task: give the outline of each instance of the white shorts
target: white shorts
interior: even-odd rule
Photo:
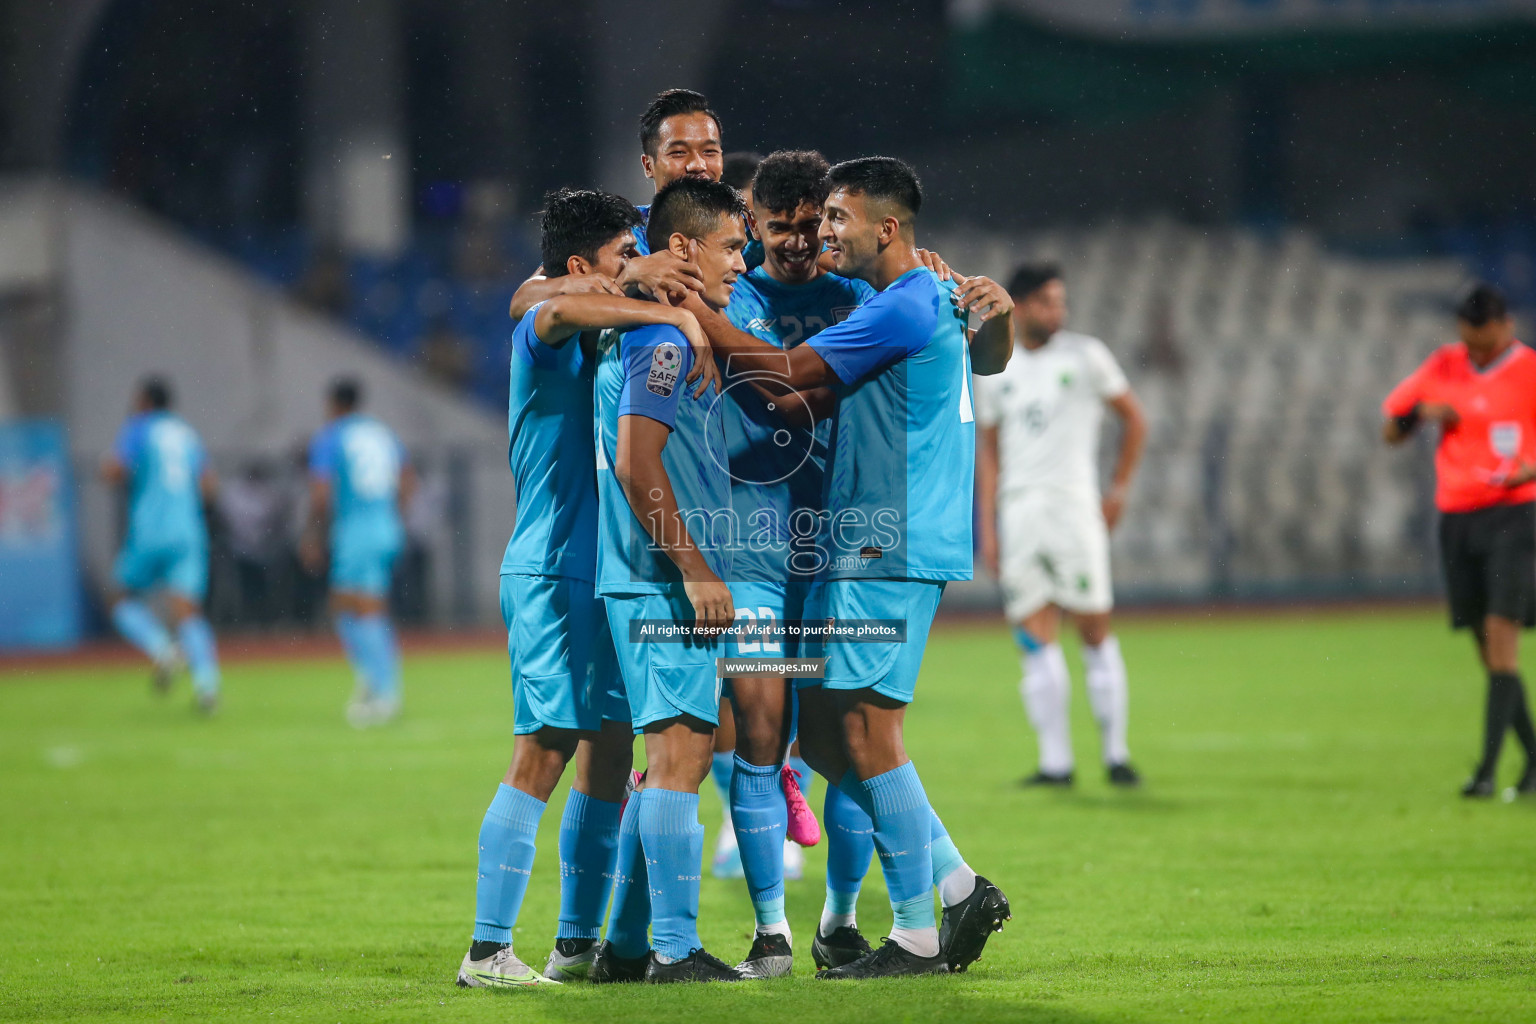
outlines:
[[[1094,614],[1109,611],[1113,605],[1108,531],[1097,501],[1031,498],[1022,500],[999,496],[1000,573],[1007,617],[1016,623],[1051,603],[1071,613]]]

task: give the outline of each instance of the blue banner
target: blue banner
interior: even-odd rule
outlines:
[[[36,420],[0,423],[0,649],[70,647],[81,639],[82,615],[73,500],[65,435],[59,422]]]

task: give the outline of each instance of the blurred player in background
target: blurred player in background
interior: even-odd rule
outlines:
[[[332,383],[328,398],[328,424],[314,437],[309,450],[310,522],[302,546],[303,559],[313,571],[323,563],[323,552],[329,547],[331,604],[337,629],[358,684],[347,710],[348,721],[360,728],[386,723],[399,713],[402,699],[398,648],[386,607],[393,567],[403,539],[400,511],[409,501],[416,480],[401,445],[389,427],[360,412],[363,398],[360,382],[345,377]]]
[[[198,710],[212,714],[218,707],[220,675],[214,636],[200,608],[207,588],[209,547],[202,503],[212,496],[215,482],[199,435],[172,411],[173,397],[169,383],[155,376],[141,383],[131,414],[119,432],[111,453],[103,460],[102,477],[110,484],[128,488],[127,534],[113,570],[117,591],[111,604],[111,619],[122,636],[153,660],[155,688],[165,693],[182,664],[189,666]],[[175,631],[175,640],[145,601],[146,594],[163,591],[166,610]]]
[[[600,544],[598,574],[635,728],[643,733],[648,769],[642,787],[632,796],[621,820],[616,884],[607,936],[592,968],[593,980],[637,980],[641,970],[651,982],[737,981],[741,975],[702,948],[697,927],[704,830],[698,819],[699,787],[708,774],[721,694],[715,659],[723,650],[717,636],[700,634],[672,643],[631,637],[631,622],[687,623],[711,633],[729,628],[735,613],[724,577],[729,576],[731,500],[719,396],[684,394],[695,355],[682,331],[664,325],[623,332],[599,364],[597,381]],[[668,250],[699,268],[705,301],[718,310],[728,303],[734,282],[745,269],[740,252],[746,244],[739,193],[719,183],[685,176],[659,192],[647,227],[653,250]]]
[[[1071,786],[1075,774],[1069,722],[1070,676],[1058,638],[1062,610],[1073,615],[1082,641],[1087,692],[1101,735],[1102,754],[1111,784],[1136,787],[1141,779],[1128,760],[1126,670],[1117,639],[1111,632],[1112,591],[1108,535],[1119,522],[1148,432],[1142,408],[1108,347],[1099,339],[1066,331],[1066,290],[1058,267],[1026,264],[1017,270],[1011,282],[1018,336],[1015,354],[1003,374],[977,381],[979,526],[982,556],[1005,590],[1005,611],[1023,653],[1022,697],[1040,743],[1038,769],[1025,784]],[[1106,406],[1119,417],[1124,430],[1109,491],[1100,496],[1097,459],[1103,411]]]
[[[1506,731],[1513,728],[1527,759],[1515,793],[1536,793],[1536,735],[1519,667],[1519,632],[1536,624],[1536,353],[1515,339],[1505,297],[1494,287],[1482,283],[1471,288],[1456,308],[1460,341],[1441,347],[1390,393],[1383,404],[1385,441],[1401,443],[1422,423],[1438,423],[1440,431],[1435,460],[1442,560],[1453,629],[1471,629],[1488,682],[1482,758],[1461,793],[1468,797],[1490,797],[1495,791],[1497,766]]]
[[[600,330],[669,323],[708,350],[691,314],[668,305],[588,291],[557,296],[530,309],[514,330],[509,403],[509,464],[517,484],[517,519],[501,567],[501,605],[509,642],[515,714],[513,759],[479,830],[475,929],[457,979],[462,987],[505,987],[586,979],[591,968],[612,882],[621,804],[632,761],[630,716],[601,599],[596,596],[597,499],[593,391]],[[638,213],[625,199],[599,191],[566,189],[548,195],[542,221],[542,257],[550,275],[619,275],[633,250]],[[550,796],[573,756],[577,767],[560,825],[561,910],[555,946],[542,977],[515,955],[513,936],[534,860],[537,831]]]
[[[882,947],[817,977],[851,979],[964,970],[980,956],[988,937],[1010,916],[1003,892],[970,869],[934,812],[903,744],[904,720],[944,581],[972,576],[971,505],[974,459],[971,363],[982,375],[1002,371],[1010,355],[1012,300],[988,278],[941,280],[917,251],[913,224],[923,199],[915,172],[897,159],[874,157],[845,162],[832,168],[819,234],[838,274],[863,280],[879,293],[844,319],[789,350],[736,334],[711,340],[731,361],[732,372],[775,374],[810,404],[817,389],[833,388],[839,399],[827,489],[828,512],[841,527],[830,530],[824,612],[835,621],[893,620],[905,623],[902,643],[829,642],[825,680],[802,691],[801,737],[806,756],[823,776],[835,779],[871,818],[893,912],[894,926]],[[965,328],[968,311],[984,319],[973,340]],[[933,887],[944,906],[943,928],[935,927]]]

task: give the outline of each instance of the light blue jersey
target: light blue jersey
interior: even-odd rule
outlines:
[[[619,417],[641,415],[664,424],[674,432],[662,452],[662,461],[689,534],[713,570],[726,580],[735,538],[721,399],[710,390],[696,400],[685,381],[693,362],[693,353],[683,333],[668,325],[655,325],[622,332],[606,351],[598,366],[596,387],[599,512],[598,591],[601,595],[661,593],[680,587],[681,577],[668,554],[653,543],[650,533],[632,511],[614,472]],[[628,638],[616,635],[615,642],[622,647]]]
[[[831,431],[830,419],[809,426],[794,424],[746,380],[732,377],[726,392],[732,400],[727,406],[725,423],[732,478],[732,502],[743,540],[732,561],[732,581],[780,582],[814,575],[823,567],[815,549],[823,496],[823,473]],[[877,293],[864,282],[825,274],[805,284],[784,284],[759,267],[738,279],[726,315],[736,327],[786,351],[851,315],[857,307]],[[804,540],[791,549],[791,536]],[[789,410],[808,415],[808,409]]]
[[[128,529],[125,547],[140,550],[174,547],[195,541],[207,543],[199,481],[207,459],[202,443],[194,429],[176,415],[161,410],[134,415],[121,428],[114,449],[116,458],[127,472],[129,483]]]
[[[391,430],[373,418],[354,413],[335,419],[315,436],[310,449],[310,475],[330,483],[332,512],[331,540],[332,556],[331,584],[336,589],[380,595],[388,590],[390,573],[404,536],[397,506],[404,450]]]
[[[119,586],[130,592],[143,592],[163,586],[198,601],[206,591],[208,567],[208,541],[199,483],[207,457],[197,433],[180,418],[164,410],[133,415],[121,428],[114,447],[115,456],[127,473],[129,498],[128,523],[124,544],[114,564],[114,577]]]
[[[539,341],[533,327],[540,305],[536,305],[525,314],[514,330],[510,377],[509,424],[509,464],[517,487],[517,519],[501,568],[502,573],[560,576],[592,582],[596,578],[597,482],[593,440],[595,359],[584,352],[580,336],[571,337],[559,348]]]
[[[923,266],[907,272],[843,321],[807,341],[841,380],[839,413],[835,421],[827,477],[831,579],[967,580],[973,576],[972,523],[975,435],[965,314],[950,301],[954,287]]]

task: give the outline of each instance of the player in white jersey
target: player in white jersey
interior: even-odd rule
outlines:
[[[1069,725],[1070,676],[1058,638],[1062,610],[1072,614],[1082,640],[1088,695],[1099,729],[1110,783],[1137,786],[1141,779],[1128,760],[1126,671],[1117,640],[1111,632],[1112,589],[1108,537],[1120,518],[1148,431],[1143,411],[1109,348],[1097,338],[1066,331],[1066,290],[1058,267],[1026,264],[1016,272],[1008,290],[1015,301],[1016,348],[1004,373],[975,380],[981,554],[1004,588],[1005,610],[1023,654],[1022,697],[1039,742],[1038,771],[1023,781],[1035,785],[1071,785],[1075,772]],[[1119,416],[1124,430],[1111,486],[1100,495],[1097,453],[1105,406]]]

